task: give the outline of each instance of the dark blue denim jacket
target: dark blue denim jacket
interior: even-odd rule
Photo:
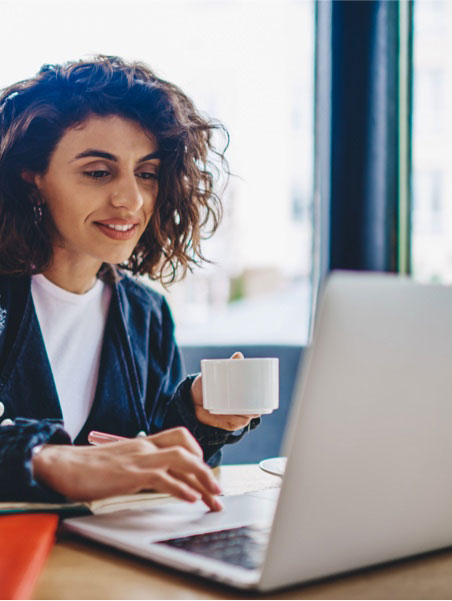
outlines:
[[[223,444],[238,441],[244,431],[232,433],[200,423],[195,417],[190,392],[191,384],[195,376],[190,376],[181,382],[183,373],[180,355],[173,336],[174,327],[168,306],[163,297],[127,275],[123,275],[113,286],[113,293],[104,336],[97,387],[92,408],[85,424],[73,444],[87,444],[87,435],[93,429],[133,438],[139,432],[154,433],[168,428],[182,425],[188,428],[202,446],[206,461],[213,466],[219,463]],[[33,479],[31,468],[32,447],[43,443],[68,444],[72,443],[62,424],[62,414],[52,373],[30,291],[30,277],[2,277],[0,279],[0,400],[5,406],[5,413],[0,419],[12,419],[14,424],[0,426],[0,500],[60,500],[60,496],[40,485]],[[253,420],[251,427],[255,427],[259,420]]]

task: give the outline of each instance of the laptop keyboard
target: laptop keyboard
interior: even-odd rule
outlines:
[[[270,527],[245,526],[235,528],[161,541],[159,543],[222,561],[248,569],[255,569],[262,565],[270,531]]]

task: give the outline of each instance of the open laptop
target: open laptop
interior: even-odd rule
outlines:
[[[315,579],[452,545],[452,288],[417,284],[405,278],[380,274],[335,273],[328,280],[317,311],[313,343],[299,375],[285,439],[285,453],[289,456],[278,500],[273,490],[224,498],[226,509],[219,513],[208,513],[202,504],[171,504],[154,509],[66,519],[68,529],[140,556],[235,586],[265,591]]]

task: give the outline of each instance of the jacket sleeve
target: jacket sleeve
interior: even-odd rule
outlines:
[[[70,438],[58,421],[50,420],[34,420],[17,418],[13,424],[0,426],[0,501],[24,501],[61,502],[66,500],[63,496],[41,485],[34,479],[32,471],[32,453],[34,448],[40,445],[48,443],[57,444],[70,444]]]
[[[156,378],[153,386],[151,385],[151,395],[157,400],[154,405],[154,410],[151,415],[150,431],[154,432],[178,426],[185,426],[198,441],[204,452],[204,459],[213,467],[219,464],[221,460],[221,447],[225,444],[234,443],[241,439],[245,432],[256,427],[260,422],[260,418],[253,419],[248,427],[232,432],[201,423],[195,415],[191,393],[191,385],[197,374],[191,375],[183,380],[183,367],[180,353],[174,338],[174,325],[169,308],[166,302],[162,297],[162,302],[158,357],[158,371],[160,378]],[[155,373],[156,368],[155,364],[149,373]],[[156,383],[159,379],[159,390],[156,390]],[[153,332],[155,340],[157,332]]]

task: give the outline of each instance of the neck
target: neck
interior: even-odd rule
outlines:
[[[96,279],[96,275],[103,263],[90,257],[71,259],[63,251],[63,249],[54,249],[53,261],[51,265],[43,274],[46,278],[56,285],[70,292],[78,294],[83,294],[89,290],[95,285]]]

